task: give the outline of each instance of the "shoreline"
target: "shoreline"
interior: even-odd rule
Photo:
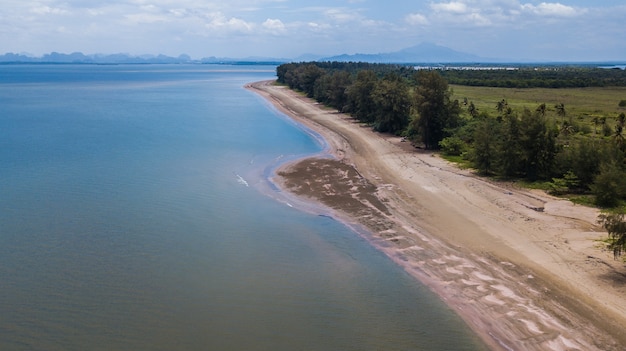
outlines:
[[[399,138],[375,133],[348,116],[326,108],[284,87],[274,85],[272,80],[245,85],[286,115],[322,136],[327,144],[327,152],[335,158],[322,158],[318,155],[288,162],[279,167],[272,181],[300,202],[321,203],[329,208],[350,227],[365,227],[371,235],[372,243],[409,273],[439,295],[445,303],[458,313],[491,350],[617,350],[626,344],[626,336],[622,326],[626,324],[626,278],[624,264],[613,260],[612,255],[596,243],[607,236],[595,223],[597,211],[537,192],[494,183],[457,168],[431,153],[416,150]]]

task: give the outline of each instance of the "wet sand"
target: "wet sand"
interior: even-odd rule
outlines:
[[[345,114],[340,114],[271,81],[252,83],[246,87],[261,95],[290,117],[321,134],[328,143],[328,153],[333,157],[313,157],[289,163],[278,169],[272,181],[306,203],[323,203],[335,217],[355,228],[366,228],[371,242],[411,274],[434,291],[494,350],[624,350],[626,346],[626,267],[622,261],[614,261],[612,253],[605,250],[601,241],[607,234],[595,223],[599,211],[536,191],[521,189],[510,183],[497,183],[475,176],[471,170],[461,170],[432,153],[417,150],[399,137],[379,134]]]

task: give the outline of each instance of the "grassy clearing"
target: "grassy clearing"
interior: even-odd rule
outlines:
[[[581,120],[590,120],[594,117],[616,118],[621,113],[626,112],[626,108],[618,106],[619,102],[626,99],[626,87],[580,88],[551,89],[547,88],[531,88],[527,89],[511,88],[477,87],[451,85],[453,92],[453,99],[457,99],[462,102],[466,98],[475,104],[479,112],[486,112],[492,115],[497,115],[496,103],[504,98],[513,110],[522,111],[524,107],[534,110],[541,104],[545,102],[549,115],[557,116],[554,107],[558,103],[564,103],[568,116]]]
[[[514,88],[474,87],[451,85],[453,92],[452,98],[463,102],[466,97],[468,102],[473,102],[479,113],[485,112],[494,117],[498,114],[496,104],[503,99],[507,101],[509,107],[518,113],[527,108],[533,111],[540,105],[545,103],[547,109],[545,117],[554,119],[558,128],[568,125],[575,125],[573,132],[577,137],[588,138],[611,138],[614,133],[618,115],[626,112],[626,107],[619,107],[620,101],[626,100],[626,87],[584,88],[567,88],[563,89],[533,88],[524,89]],[[591,193],[561,194],[560,196],[580,205],[595,206],[595,198]],[[554,186],[551,181],[535,182],[528,182],[520,180],[515,183],[524,188],[539,189],[550,192]],[[554,106],[561,103],[565,106],[566,114],[565,118],[558,116]],[[614,208],[605,210],[610,211],[620,209],[626,209],[626,203],[622,202]],[[466,107],[462,106],[462,114],[469,118],[469,113]],[[608,131],[608,135],[603,128],[601,120],[607,120],[604,126]],[[448,159],[453,162],[463,162],[453,158]],[[469,166],[466,161],[465,167]],[[564,134],[566,139],[568,134]]]

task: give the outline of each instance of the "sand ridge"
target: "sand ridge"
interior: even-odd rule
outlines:
[[[333,158],[313,157],[286,164],[277,171],[274,182],[300,197],[320,202],[332,209],[334,216],[354,227],[362,226],[368,229],[372,243],[414,276],[433,290],[466,321],[492,350],[623,350],[626,343],[626,267],[598,242],[607,236],[596,224],[597,210],[549,196],[542,192],[519,189],[510,184],[495,183],[477,177],[468,170],[460,170],[432,153],[417,150],[398,137],[377,134],[347,115],[340,114],[271,81],[263,81],[247,85],[288,115],[324,136]]]

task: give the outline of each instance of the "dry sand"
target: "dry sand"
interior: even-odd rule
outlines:
[[[285,165],[277,171],[274,182],[300,197],[320,202],[331,208],[335,217],[354,227],[364,226],[371,234],[371,241],[408,272],[435,291],[494,350],[626,350],[626,267],[622,261],[614,261],[612,253],[605,250],[601,241],[607,236],[595,222],[599,211],[536,191],[517,188],[513,184],[497,183],[475,176],[470,170],[461,170],[432,153],[419,151],[398,138],[375,133],[349,116],[331,110],[284,87],[265,81],[248,86],[291,117],[318,132],[328,141],[330,157],[309,158]]]

